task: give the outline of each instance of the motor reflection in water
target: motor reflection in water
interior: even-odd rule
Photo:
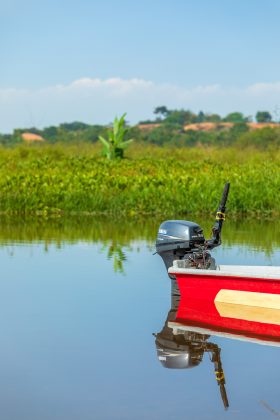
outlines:
[[[168,323],[175,320],[180,298],[176,281],[172,280],[171,307],[164,325],[161,331],[154,335],[156,338],[155,342],[158,358],[163,367],[171,369],[186,369],[198,366],[203,360],[204,353],[208,353],[213,364],[217,383],[219,387],[222,399],[225,409],[229,408],[229,404],[225,387],[225,379],[221,359],[221,350],[216,344],[209,342],[210,335],[200,333],[192,331],[169,328]]]

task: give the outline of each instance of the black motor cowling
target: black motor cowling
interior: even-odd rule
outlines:
[[[182,259],[185,255],[193,251],[204,244],[205,240],[202,228],[197,224],[191,221],[177,220],[169,220],[164,222],[160,225],[156,242],[156,251],[163,259],[167,269],[172,266],[174,260]]]

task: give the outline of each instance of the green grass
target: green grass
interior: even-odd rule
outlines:
[[[10,214],[90,213],[97,214],[107,213],[117,215],[158,214],[172,216],[185,215],[189,213],[207,213],[215,211],[225,181],[231,181],[231,188],[228,207],[232,214],[276,215],[280,213],[280,153],[276,150],[261,152],[251,149],[242,150],[234,149],[211,149],[195,148],[191,149],[159,148],[150,146],[134,145],[127,153],[128,158],[121,161],[109,161],[100,157],[100,149],[98,145],[77,144],[72,146],[52,145],[21,146],[11,149],[0,148],[0,212]]]

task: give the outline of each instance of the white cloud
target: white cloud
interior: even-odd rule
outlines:
[[[271,94],[280,94],[280,82],[277,82],[273,83],[257,83],[248,87],[248,93],[254,94],[257,95],[261,95],[266,94],[264,95]]]
[[[132,123],[152,117],[153,109],[159,105],[165,105],[170,108],[183,108],[197,111],[201,109],[207,112],[217,112],[224,115],[232,111],[239,110],[248,115],[254,115],[257,110],[266,110],[273,111],[277,105],[280,105],[280,82],[270,83],[258,83],[243,88],[233,87],[223,87],[219,85],[199,86],[188,88],[170,84],[160,84],[137,78],[131,79],[111,78],[103,80],[98,78],[82,78],[67,85],[57,85],[35,90],[21,89],[0,89],[0,132],[8,132],[17,127],[26,127],[35,126],[40,127],[78,120],[89,123],[108,123],[117,115],[127,112],[128,120]]]

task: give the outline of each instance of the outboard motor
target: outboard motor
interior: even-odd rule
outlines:
[[[210,240],[205,240],[202,228],[197,224],[191,221],[175,220],[170,220],[163,222],[160,226],[156,242],[156,251],[162,258],[167,269],[172,266],[174,260],[178,260],[179,266],[183,268],[216,269],[215,261],[211,256],[209,250],[221,244],[221,234],[223,223],[225,219],[226,203],[229,191],[230,184],[228,181],[225,185],[221,201],[216,214],[216,220],[212,230],[212,236]]]

